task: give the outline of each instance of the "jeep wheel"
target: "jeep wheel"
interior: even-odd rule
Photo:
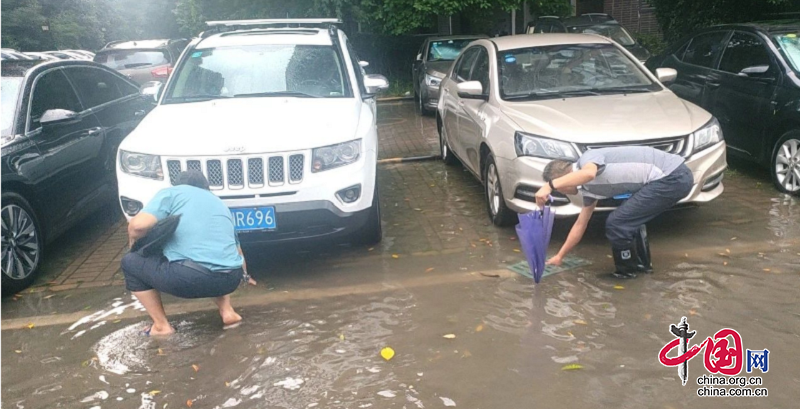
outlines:
[[[382,239],[382,231],[380,205],[379,194],[378,188],[376,184],[372,205],[370,209],[368,219],[364,226],[356,233],[355,240],[356,243],[366,245],[373,245],[379,243]]]
[[[30,285],[35,278],[40,263],[43,246],[41,231],[35,215],[31,207],[23,197],[14,193],[2,193],[2,210],[0,210],[0,217],[2,221],[2,292],[4,296],[21,291]]]
[[[777,189],[782,192],[796,195],[800,194],[800,131],[791,131],[784,135],[778,142],[772,155],[771,168],[772,179]]]

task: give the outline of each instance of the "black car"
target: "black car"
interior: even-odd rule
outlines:
[[[669,86],[677,95],[706,109],[720,121],[730,154],[770,167],[774,183],[778,190],[796,195],[800,193],[800,78],[800,22],[768,22],[747,24],[714,26],[694,33],[670,47],[661,55],[651,58],[646,65],[653,71],[661,66],[678,70],[677,80]]]
[[[528,24],[526,33],[530,34],[543,33],[572,33],[595,34],[609,38],[616,42],[625,48],[641,62],[645,62],[650,56],[650,52],[640,44],[629,34],[627,30],[609,15],[604,13],[588,13],[580,16],[563,18],[552,16],[543,16],[539,17],[532,22]]]
[[[43,246],[99,207],[116,200],[115,160],[119,144],[153,106],[152,98],[141,97],[136,84],[111,69],[89,61],[72,60],[54,61],[37,60],[33,61],[4,61],[2,67],[2,131],[2,211],[2,289],[5,294],[23,289],[33,281],[42,257]]]

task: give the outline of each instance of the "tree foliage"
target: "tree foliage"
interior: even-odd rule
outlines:
[[[792,9],[797,10],[797,1],[790,0],[654,0],[648,0],[655,8],[658,22],[667,41],[675,41],[699,28],[716,24],[746,22],[768,18],[771,14]]]

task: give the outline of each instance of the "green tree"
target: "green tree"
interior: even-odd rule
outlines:
[[[200,0],[179,0],[174,11],[177,24],[182,34],[188,36],[192,36],[196,35],[204,30],[206,26],[206,18],[203,12],[203,5]]]
[[[2,47],[7,48],[13,48],[27,51],[30,50],[44,50],[42,46],[48,42],[48,33],[43,31],[42,27],[47,25],[47,21],[42,12],[42,5],[36,0],[4,0],[2,7],[3,9],[3,17],[1,34]]]

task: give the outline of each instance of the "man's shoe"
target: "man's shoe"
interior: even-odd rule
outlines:
[[[637,274],[636,273],[640,271],[637,260],[635,246],[622,249],[612,249],[613,257],[615,265],[615,272],[611,275],[621,279],[629,279],[636,278]]]
[[[646,225],[642,225],[634,237],[634,243],[636,259],[639,272],[649,274],[653,273],[652,264],[650,254],[649,242],[647,234]]]

